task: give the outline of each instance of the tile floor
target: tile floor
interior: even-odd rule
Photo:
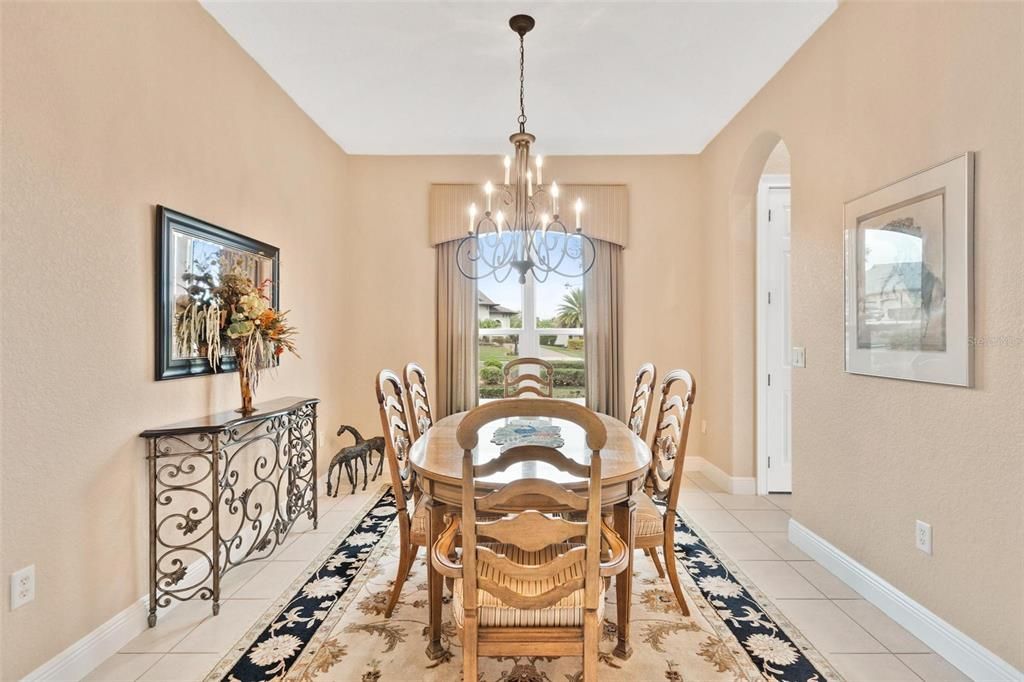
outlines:
[[[791,497],[786,495],[740,496],[722,492],[710,480],[698,473],[685,476],[680,505],[721,547],[849,682],[876,682],[906,680],[930,682],[964,680],[968,678],[789,542],[786,535]],[[87,680],[200,681],[267,607],[367,500],[366,494],[320,499],[321,523],[315,532],[308,525],[296,528],[287,544],[270,560],[239,568],[224,579],[225,600],[218,617],[212,618],[208,603],[184,603],[161,617],[156,627],[143,633],[91,673]]]

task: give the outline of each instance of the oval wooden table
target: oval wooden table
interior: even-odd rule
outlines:
[[[441,419],[414,443],[410,451],[410,462],[416,474],[416,485],[427,498],[425,503],[428,507],[428,553],[443,529],[444,516],[449,507],[460,507],[462,497],[462,452],[456,440],[456,430],[466,413],[462,412]],[[602,451],[602,502],[604,506],[614,506],[614,523],[616,531],[633,546],[635,505],[630,497],[641,488],[650,464],[651,454],[646,444],[618,420],[598,413],[607,428],[607,442]],[[513,438],[541,438],[525,442],[554,445],[566,456],[585,462],[589,460],[584,431],[574,423],[558,419],[537,418],[538,426],[556,426],[563,444],[545,442],[543,433],[532,434],[514,433]],[[543,478],[585,490],[587,482],[543,463],[524,461],[495,476],[478,480],[478,488],[485,491],[489,482],[496,484],[520,478]],[[614,653],[618,658],[628,658],[632,652],[629,642],[629,612],[633,567],[631,551],[628,568],[616,577],[616,593],[618,640]],[[443,579],[428,563],[429,629],[428,655],[434,660],[445,653],[441,643],[441,612]],[[497,430],[516,421],[521,427],[523,417],[494,420],[480,429],[478,446],[474,453],[474,463],[483,463],[497,457],[500,446],[493,442]],[[565,511],[553,508],[538,510],[549,512]]]

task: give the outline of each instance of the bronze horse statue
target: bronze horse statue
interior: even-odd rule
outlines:
[[[337,497],[340,486],[341,469],[343,465],[354,495],[357,486],[359,462],[361,461],[364,469],[364,479],[362,490],[366,489],[368,478],[368,467],[373,465],[373,452],[379,453],[379,461],[373,477],[373,481],[382,472],[385,452],[384,438],[380,436],[365,440],[356,428],[346,425],[340,425],[336,435],[340,436],[347,431],[352,434],[356,444],[341,449],[334,455],[329,466],[327,478],[327,495],[332,497],[332,488],[331,481],[335,468],[338,468],[337,481],[333,489],[333,496]]]

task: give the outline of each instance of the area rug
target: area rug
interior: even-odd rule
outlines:
[[[395,499],[388,487],[376,494],[207,677],[208,681],[250,682],[285,680],[328,682],[395,680],[461,680],[462,651],[446,598],[443,613],[443,658],[433,661],[426,657],[427,601],[426,567],[422,550],[390,620],[383,614],[398,561]],[[825,681],[841,679],[803,637],[717,548],[682,516],[677,517],[677,554],[691,615],[684,618],[666,579],[660,579],[648,557],[636,554],[631,641],[635,653],[626,661],[610,654],[616,643],[615,621],[606,618],[600,649],[600,678],[604,680],[730,681],[751,680]],[[517,657],[480,659],[480,682],[578,682],[582,677],[580,658]],[[614,590],[610,590],[606,613],[614,619]]]

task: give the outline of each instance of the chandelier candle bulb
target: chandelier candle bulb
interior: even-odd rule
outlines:
[[[559,195],[560,191],[558,186],[556,182],[551,182],[550,192],[553,203],[553,213],[556,217],[559,212]]]
[[[504,215],[502,211],[498,211],[495,217],[495,223],[498,235],[500,236],[502,231],[502,223],[504,220]]]
[[[472,203],[469,209],[469,228],[468,230],[469,234],[474,234],[475,228],[477,209],[475,203]]]
[[[487,212],[490,213],[492,208],[491,200],[493,191],[493,186],[491,182],[487,181],[484,187],[484,189],[487,199]]]
[[[537,155],[535,163],[536,163],[537,177],[537,185],[540,186],[543,184],[542,178],[543,156]]]
[[[541,215],[541,220],[542,232],[545,236],[546,234],[549,223],[549,217],[546,213]]]
[[[510,178],[511,158],[507,155],[506,155],[503,162],[504,164],[504,183],[506,186],[510,184]]]
[[[575,203],[576,225],[576,229],[578,232],[581,231],[581,214],[583,205],[581,199],[577,198]]]

